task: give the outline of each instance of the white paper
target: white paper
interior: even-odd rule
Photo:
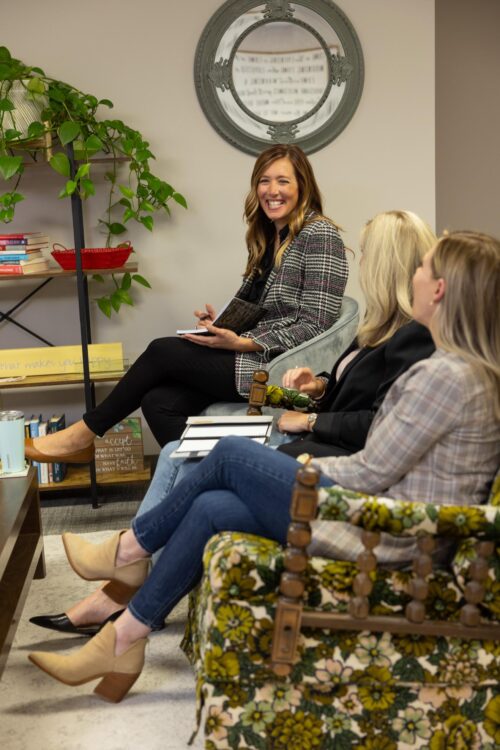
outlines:
[[[252,437],[256,437],[260,436],[265,437],[268,431],[268,424],[262,423],[254,425],[212,425],[202,426],[190,425],[185,435],[186,439],[205,438],[219,438],[224,436],[233,435]]]
[[[183,439],[177,449],[169,456],[173,458],[182,457],[186,454],[194,453],[198,454],[198,457],[202,457],[209,454],[210,451],[214,448],[218,441],[218,439],[211,440],[207,439],[199,440]],[[251,439],[261,444],[265,444],[267,438],[263,437],[257,437]]]

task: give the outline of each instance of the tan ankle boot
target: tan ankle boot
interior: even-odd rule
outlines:
[[[144,664],[144,656],[147,639],[139,639],[126,652],[119,656],[114,655],[116,635],[113,623],[108,623],[99,633],[73,655],[64,656],[42,652],[32,652],[28,657],[35,665],[54,678],[67,685],[77,686],[98,678],[103,678],[93,692],[108,700],[116,703],[122,700],[140,675]]]
[[[115,565],[117,551],[120,537],[125,531],[119,531],[100,544],[92,544],[82,539],[78,535],[71,533],[63,533],[62,538],[68,560],[74,571],[85,580],[104,580],[108,579],[118,581],[126,587],[131,587],[133,595],[135,589],[141,585],[147,576],[149,564],[149,559],[141,559],[122,566]]]

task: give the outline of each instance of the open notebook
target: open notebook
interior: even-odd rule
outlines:
[[[199,416],[188,418],[185,429],[181,437],[179,447],[171,454],[171,458],[199,458],[207,455],[222,437],[230,435],[246,436],[262,444],[269,442],[272,426],[273,416]]]

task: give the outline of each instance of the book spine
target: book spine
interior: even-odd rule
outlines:
[[[49,480],[49,466],[46,462],[39,464],[39,478],[40,484],[48,484]],[[45,436],[47,433],[47,421],[40,421],[38,428],[38,436],[41,437]]]
[[[15,264],[22,260],[28,260],[30,257],[30,255],[26,253],[20,253],[0,252],[0,263],[10,263]]]
[[[9,275],[22,275],[24,272],[22,266],[13,264],[0,264],[0,274]]]
[[[27,243],[27,239],[20,237],[14,237],[14,236],[10,238],[0,238],[0,246],[19,245],[26,245]]]
[[[37,418],[39,419],[33,418],[30,420],[29,427],[30,437],[33,438],[38,437],[39,431],[39,425],[41,417]],[[38,475],[38,481],[41,482],[41,475],[40,464],[36,461],[32,461],[33,467],[36,467]]]
[[[64,480],[66,473],[66,463],[55,462],[52,464],[53,470],[53,482],[56,483],[62,482]],[[65,416],[64,414],[59,417],[54,417],[50,420],[49,425],[49,432],[52,433],[64,429],[65,425]]]

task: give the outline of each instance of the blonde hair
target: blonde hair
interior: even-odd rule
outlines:
[[[387,340],[400,328],[412,319],[412,279],[416,269],[420,265],[424,255],[436,243],[436,236],[427,224],[417,215],[409,211],[395,210],[378,214],[366,224],[361,235],[362,262],[360,268],[360,284],[366,299],[366,312],[357,334],[359,346],[376,346]]]
[[[500,241],[489,235],[471,231],[455,231],[440,238],[431,257],[431,267],[434,278],[445,280],[445,293],[436,311],[433,321],[439,345],[444,350],[457,353],[474,367],[478,374],[492,391],[493,406],[496,419],[500,418]]]
[[[255,163],[251,178],[251,187],[245,202],[244,217],[248,225],[246,236],[248,259],[244,275],[248,276],[253,270],[259,267],[268,243],[275,235],[275,227],[265,214],[260,205],[257,192],[258,183],[267,168],[275,161],[282,158],[288,158],[292,164],[298,185],[298,202],[288,221],[289,233],[286,240],[280,247],[275,259],[275,265],[279,266],[284,251],[308,221],[319,218],[325,219],[338,228],[338,224],[323,216],[321,195],[310,163],[302,149],[296,145],[277,144],[268,148],[260,154]],[[308,217],[312,212],[313,216]]]

